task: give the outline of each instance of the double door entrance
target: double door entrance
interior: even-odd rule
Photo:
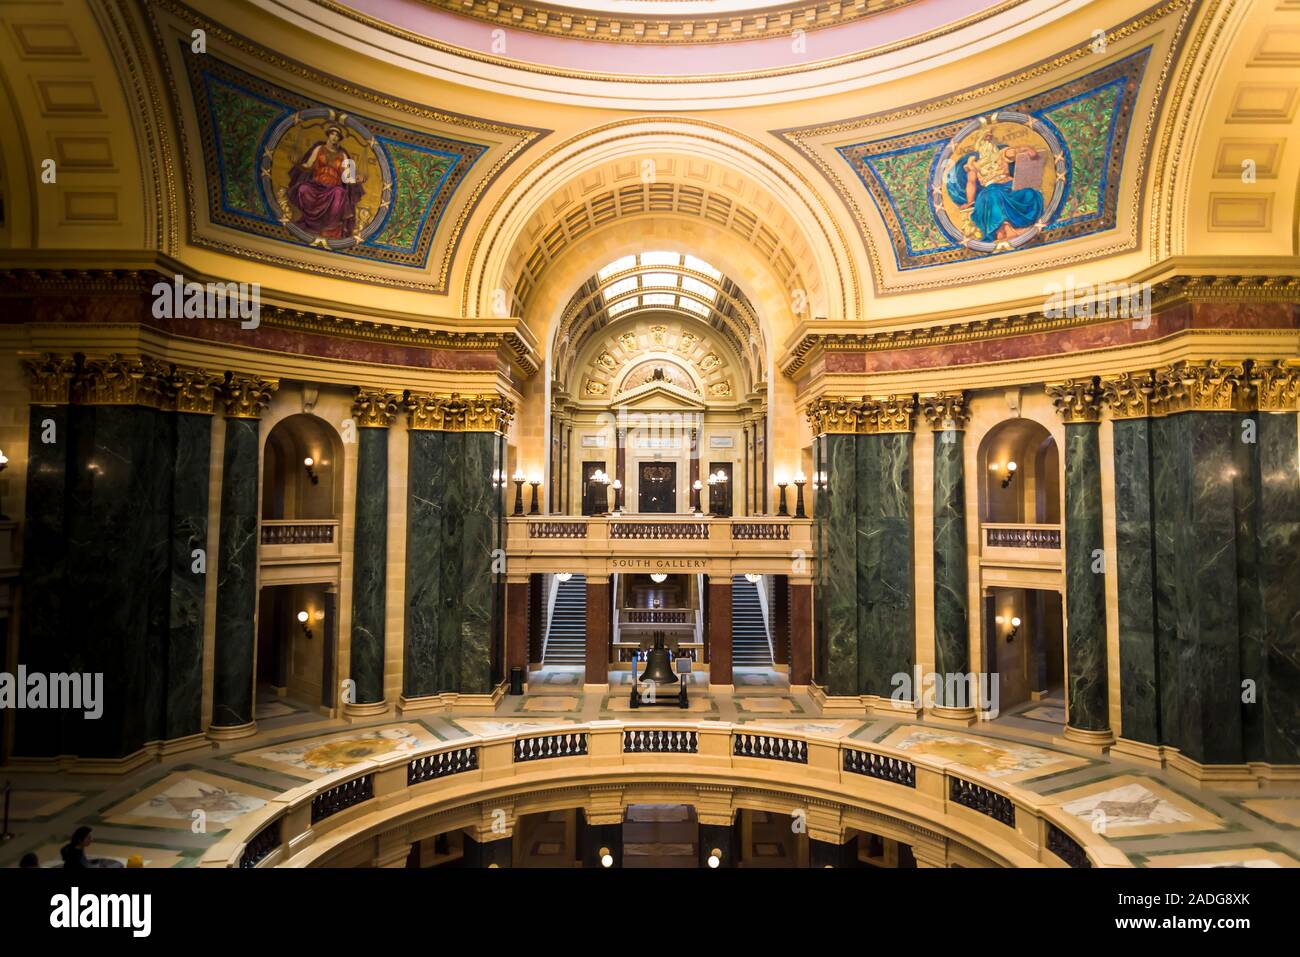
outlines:
[[[676,463],[654,461],[638,463],[638,511],[644,513],[673,513],[677,511]]]

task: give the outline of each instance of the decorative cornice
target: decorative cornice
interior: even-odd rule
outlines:
[[[221,392],[226,418],[237,418],[258,419],[270,401],[272,393],[278,389],[278,380],[270,380],[244,374],[230,373],[227,377]]]
[[[1046,302],[1043,307],[999,316],[877,332],[840,332],[825,328],[809,330],[785,353],[781,373],[794,378],[818,349],[824,352],[878,352],[950,345],[1061,331],[1110,322],[1123,317],[1102,314],[1091,308],[1072,309],[1061,315],[1049,315]],[[1182,303],[1235,302],[1300,302],[1300,276],[1190,276],[1182,275],[1155,283],[1151,287],[1152,313]]]
[[[213,414],[219,392],[225,382],[223,374],[201,369],[186,368],[177,366],[173,368],[168,380],[168,385],[175,411],[184,413]]]
[[[1046,387],[1047,394],[1052,400],[1057,411],[1067,424],[1080,423],[1095,423],[1100,421],[1101,413],[1101,391],[1096,378],[1071,379],[1061,383],[1049,383]]]
[[[83,360],[72,381],[71,395],[73,403],[85,405],[122,405],[164,408],[167,403],[169,367],[147,356],[128,356],[113,354],[105,358],[87,358]]]
[[[1300,363],[1284,360],[1275,360],[1268,362],[1250,364],[1249,381],[1255,401],[1255,406],[1259,411],[1296,412],[1300,401]]]
[[[1157,413],[1168,414],[1187,411],[1249,411],[1252,406],[1245,362],[1227,363],[1213,360],[1195,362],[1181,361],[1155,372],[1158,394]]]
[[[932,429],[937,431],[964,430],[969,421],[970,416],[965,391],[920,396],[921,411]]]
[[[883,397],[863,397],[857,400],[844,397],[821,397],[810,403],[805,411],[814,434],[878,434],[907,433],[913,430],[917,401],[914,395],[891,395]]]
[[[363,428],[387,428],[394,422],[401,400],[401,396],[381,390],[366,390],[358,388],[352,407],[352,417],[357,426]]]
[[[407,392],[404,402],[409,429],[466,432],[506,432],[515,412],[513,401],[494,393],[477,395],[445,394],[430,394]]]
[[[69,356],[60,356],[49,353],[45,353],[36,359],[24,359],[21,364],[29,380],[30,398],[31,404],[44,405],[61,405],[70,403],[70,385],[76,370],[75,360]]]
[[[661,45],[708,44],[789,36],[797,30],[809,31],[824,27],[841,25],[909,5],[913,0],[808,0],[780,3],[758,10],[737,10],[710,14],[667,14],[611,15],[611,10],[591,10],[528,0],[501,2],[497,0],[424,0],[432,6],[493,25],[571,39]]]

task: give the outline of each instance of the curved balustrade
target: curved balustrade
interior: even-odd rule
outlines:
[[[889,820],[1007,866],[1131,867],[1128,857],[1057,806],[1052,796],[1036,794],[939,758],[915,756],[884,745],[717,722],[599,722],[562,726],[551,732],[523,732],[457,740],[367,761],[291,790],[241,818],[223,840],[207,851],[201,867],[312,866],[399,826],[470,809],[508,793],[518,813],[531,793],[546,801],[549,790],[559,789],[574,799],[606,802],[612,792],[633,804],[638,787],[657,788],[665,781],[748,794],[765,793],[767,802],[835,801],[843,805],[845,827]]]

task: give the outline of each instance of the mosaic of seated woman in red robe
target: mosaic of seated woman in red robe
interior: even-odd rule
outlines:
[[[352,235],[355,229],[355,210],[363,194],[361,182],[345,182],[345,178],[356,180],[355,165],[347,151],[341,145],[343,131],[339,126],[327,127],[325,140],[314,143],[291,170],[288,199],[301,213],[295,224],[307,233],[328,239],[341,239]]]

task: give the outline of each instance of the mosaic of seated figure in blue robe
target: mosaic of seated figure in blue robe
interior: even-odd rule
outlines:
[[[945,177],[945,187],[950,198],[960,209],[969,209],[972,222],[985,242],[992,242],[1009,239],[1038,222],[1044,212],[1044,200],[1040,191],[1030,187],[1015,189],[1013,183],[1017,150],[994,141],[987,133],[978,143],[976,149],[963,155],[949,169]],[[1038,154],[1034,149],[1026,149],[1027,158],[1036,158]]]

